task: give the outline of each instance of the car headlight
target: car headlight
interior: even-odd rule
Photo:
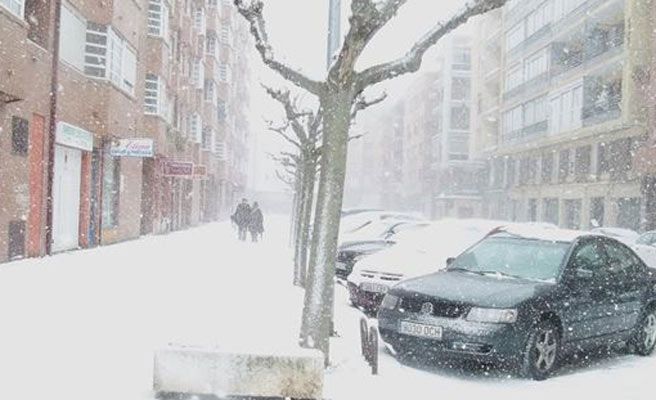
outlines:
[[[397,307],[400,301],[400,298],[396,296],[389,294],[387,294],[383,299],[382,303],[381,304],[381,308],[393,310]]]
[[[472,322],[495,323],[514,323],[517,319],[517,309],[503,309],[481,308],[474,307],[468,312],[466,319]]]

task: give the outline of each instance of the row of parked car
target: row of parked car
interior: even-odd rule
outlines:
[[[400,357],[429,354],[510,364],[524,375],[540,380],[549,377],[564,353],[585,350],[601,345],[621,345],[641,355],[651,355],[656,345],[656,271],[649,267],[656,266],[656,233],[638,234],[624,229],[598,228],[589,232],[560,229],[549,223],[516,223],[479,219],[427,221],[413,214],[368,210],[343,215],[337,267],[338,278],[345,281],[353,305],[371,314],[377,314],[380,335],[390,352]]]

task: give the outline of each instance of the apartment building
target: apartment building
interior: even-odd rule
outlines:
[[[653,30],[649,16],[641,2],[634,0],[513,0],[506,5],[501,16],[502,34],[500,92],[500,123],[496,140],[487,136],[482,140],[487,143],[490,170],[487,197],[490,217],[532,221],[546,221],[570,228],[586,228],[601,225],[640,229],[644,211],[641,179],[633,164],[633,156],[646,134],[646,107],[643,94],[649,68],[651,47],[647,46]]]
[[[0,210],[0,260],[44,254],[49,244],[54,252],[117,242],[148,233],[161,233],[216,219],[245,187],[244,165],[249,129],[246,121],[248,69],[245,55],[235,55],[248,37],[228,1],[162,0],[116,0],[110,3],[63,0],[59,11],[53,2],[22,0],[1,0],[0,5],[0,52],[9,56],[0,58],[0,128],[11,133],[12,141],[0,141],[0,156],[8,161],[1,166],[3,206]],[[54,137],[52,187],[47,176],[49,137]],[[51,242],[47,243],[47,215],[52,215]],[[46,201],[49,188],[52,193],[51,214]],[[234,35],[239,34],[241,45],[235,43]],[[57,89],[51,97],[51,86]]]

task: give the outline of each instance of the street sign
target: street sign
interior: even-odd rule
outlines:
[[[93,151],[93,135],[89,132],[79,127],[60,121],[57,125],[55,142],[61,145],[85,151]]]
[[[194,171],[194,164],[191,162],[169,161],[164,161],[163,166],[163,170],[162,172],[164,176],[177,177],[193,177]]]
[[[114,157],[138,157],[145,158],[154,156],[154,143],[153,139],[143,138],[130,138],[128,139],[120,139],[112,143],[110,154]]]

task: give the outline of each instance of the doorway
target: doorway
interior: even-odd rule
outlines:
[[[81,165],[82,154],[81,150],[55,145],[53,195],[53,237],[52,250],[59,251],[74,249],[79,247],[79,225],[80,203]]]

